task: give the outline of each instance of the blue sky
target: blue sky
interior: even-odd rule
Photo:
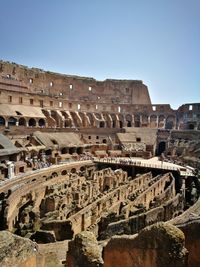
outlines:
[[[0,59],[62,73],[93,77],[99,80],[103,80],[107,78],[140,79],[148,85],[152,103],[170,103],[172,107],[176,108],[182,104],[200,102],[200,0],[56,0],[1,0],[0,7]]]

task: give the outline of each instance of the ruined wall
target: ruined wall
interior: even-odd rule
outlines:
[[[170,105],[166,104],[160,104],[152,105],[147,88],[141,81],[135,80],[114,80],[110,79],[103,81],[96,81],[96,79],[58,74],[33,68],[32,69],[19,65],[0,61],[0,93],[1,97],[0,118],[0,126],[8,126],[58,128],[72,128],[76,127],[81,128],[109,128],[136,127],[179,129],[198,129],[200,120],[200,104],[187,104],[176,110],[171,109]],[[25,108],[31,106],[31,110],[25,112]]]
[[[127,266],[134,267],[140,266],[147,267],[152,267],[171,266],[182,267],[187,266],[187,253],[184,247],[184,234],[178,229],[168,224],[160,223],[146,228],[140,232],[137,236],[130,236],[114,237],[109,241],[107,245],[104,249],[104,267],[112,267],[116,266],[121,267]]]
[[[10,232],[6,231],[1,231],[0,234],[0,266],[7,267],[36,267],[37,244],[33,242],[28,239],[25,239],[12,234]]]
[[[1,78],[0,82],[2,89],[6,88],[14,91],[13,88],[17,91],[23,90],[23,92],[37,94],[55,96],[61,99],[69,99],[73,101],[88,102],[88,104],[95,102],[107,104],[151,104],[151,103],[147,87],[141,81],[133,80],[113,80],[97,81],[92,78],[73,76],[44,71],[39,69],[32,68],[32,69],[20,65],[4,62],[0,62],[0,66]]]
[[[189,267],[195,267],[200,266],[200,222],[199,217],[196,221],[194,217],[194,219],[183,224],[177,226],[178,228],[182,230],[185,236],[185,246],[187,249],[189,253],[188,257]]]
[[[139,267],[137,266],[146,267],[158,267],[169,266],[182,267],[187,266],[187,252],[184,246],[184,233],[172,225],[164,223],[159,223],[143,229],[138,235],[130,236],[113,236],[108,242],[103,244],[104,248],[102,254],[104,263],[102,266],[102,261],[100,249],[90,232],[83,232],[76,237],[75,240],[69,243],[69,250],[67,256],[67,266],[72,267],[80,267],[87,266],[96,267],[100,266],[109,267]]]

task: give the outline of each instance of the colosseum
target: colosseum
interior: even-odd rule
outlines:
[[[118,80],[108,79],[100,82],[92,78],[60,74],[35,68],[31,68],[13,63],[0,61],[0,221],[0,266],[7,267],[136,267],[184,266],[195,267],[200,266],[200,179],[200,103],[185,103],[176,110],[171,108],[169,104],[152,104],[147,86],[140,80]]]

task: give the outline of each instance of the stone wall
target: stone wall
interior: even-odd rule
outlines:
[[[33,68],[32,69],[19,65],[0,61],[0,91],[1,97],[0,120],[0,125],[8,127],[24,127],[59,128],[63,129],[70,128],[94,128],[108,128],[137,127],[176,129],[199,129],[200,115],[199,104],[187,104],[182,106],[177,110],[171,109],[170,105],[151,104],[147,86],[141,81],[135,80],[114,80],[110,79],[103,81],[96,81],[95,79],[82,77],[65,75],[53,73]],[[32,109],[28,109],[31,105]]]
[[[5,267],[37,267],[36,263],[37,249],[37,244],[33,242],[28,239],[25,239],[12,234],[10,232],[6,231],[1,231],[0,234],[0,266]]]
[[[169,266],[182,267],[187,266],[187,251],[184,246],[184,236],[183,232],[171,224],[163,223],[158,223],[142,230],[139,234],[132,236],[114,236],[107,242],[103,243],[103,253],[102,251],[103,261],[102,260],[100,247],[95,240],[94,236],[89,232],[83,232],[75,237],[75,240],[69,243],[69,250],[67,256],[67,266],[72,267],[81,267],[85,266],[90,267],[96,267],[100,266],[109,267],[158,267]]]

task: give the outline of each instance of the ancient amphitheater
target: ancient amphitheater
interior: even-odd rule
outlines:
[[[110,267],[133,267],[186,266],[195,267],[200,266],[200,202],[199,198],[200,188],[199,178],[200,158],[200,103],[192,103],[184,104],[174,111],[169,104],[152,104],[147,87],[141,80],[113,80],[97,81],[92,78],[64,75],[27,67],[12,63],[0,61],[0,216],[0,266],[5,267],[95,267],[99,266]]]

